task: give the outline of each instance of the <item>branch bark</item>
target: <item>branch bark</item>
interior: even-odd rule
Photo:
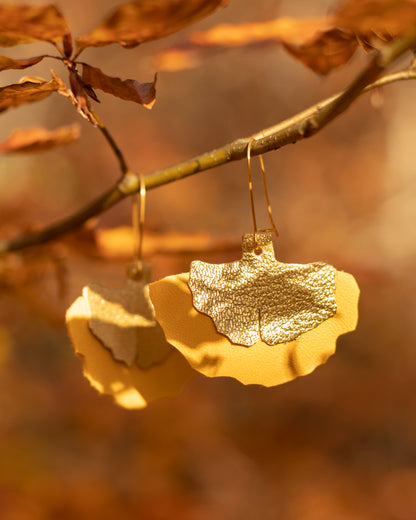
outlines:
[[[327,99],[276,125],[245,138],[238,139],[219,148],[202,154],[179,164],[159,170],[144,176],[141,181],[145,183],[146,190],[150,190],[186,177],[233,161],[240,160],[246,157],[248,143],[254,138],[251,147],[251,155],[257,155],[274,150],[312,136],[341,114],[362,94],[370,90],[403,80],[416,79],[416,71],[412,67],[377,79],[385,69],[393,63],[407,51],[416,47],[416,29],[408,34],[388,44],[374,54],[370,62],[345,90]],[[128,170],[127,166],[118,155],[118,148],[115,144],[114,148],[124,174],[122,178],[117,184],[87,206],[74,214],[40,231],[8,241],[0,241],[0,254],[23,249],[55,239],[85,223],[88,219],[102,213],[116,204],[126,197],[138,192],[140,188],[140,178]]]

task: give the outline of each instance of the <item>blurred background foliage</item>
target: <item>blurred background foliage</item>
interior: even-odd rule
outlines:
[[[0,316],[0,515],[3,520],[144,518],[151,520],[261,519],[310,520],[414,520],[416,512],[415,319],[415,202],[416,192],[414,154],[416,102],[413,83],[408,81],[360,98],[349,111],[313,138],[265,156],[274,213],[280,233],[276,246],[278,260],[305,263],[321,259],[353,274],[361,287],[360,318],[357,332],[339,338],[337,354],[311,375],[277,388],[245,387],[230,379],[193,378],[178,398],[158,401],[139,412],[125,411],[95,392],[81,374],[81,363],[74,355],[64,327],[65,308],[80,294],[83,285],[92,281],[115,287],[123,282],[126,260],[104,260],[94,256],[78,235],[76,247],[61,246],[9,256],[2,265]],[[271,125],[344,88],[366,61],[363,53],[327,77],[318,77],[275,46],[248,51],[231,51],[207,59],[199,68],[158,75],[157,102],[151,111],[101,93],[97,111],[114,135],[133,170],[144,174],[180,161]],[[70,146],[35,155],[0,157],[0,220],[3,237],[10,237],[64,217],[98,195],[119,177],[118,167],[101,134],[82,120],[82,140]],[[208,234],[230,243],[230,248],[175,254],[152,254],[153,279],[187,270],[192,258],[221,263],[239,258],[239,236],[251,230],[245,163],[232,164],[159,188],[148,194],[146,229],[150,231]],[[180,33],[126,51],[118,46],[86,50],[82,58],[110,75],[150,82],[155,71],[153,56],[194,29],[206,29],[216,24],[266,20],[279,16],[319,16],[335,5],[331,0],[231,0],[230,5]],[[14,128],[39,125],[54,128],[80,119],[66,100],[54,95],[44,101],[12,110],[1,115],[0,138],[5,139]],[[57,2],[77,35],[91,30],[116,3],[110,0],[62,1]],[[97,226],[110,227],[130,224],[130,200],[100,216]],[[25,57],[51,50],[41,43],[10,48],[10,57]],[[51,64],[59,74],[59,63],[41,62],[29,74],[48,78]],[[260,217],[267,224],[260,178],[254,186]],[[2,72],[2,85],[20,79],[22,70]],[[56,284],[56,270],[63,285]]]

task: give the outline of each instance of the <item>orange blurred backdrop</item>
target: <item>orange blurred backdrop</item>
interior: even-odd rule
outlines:
[[[177,398],[161,400],[140,411],[125,411],[94,391],[82,376],[81,363],[74,355],[64,325],[64,311],[87,283],[94,281],[111,287],[123,283],[126,261],[101,260],[78,252],[62,259],[66,292],[59,293],[52,273],[41,273],[35,284],[23,274],[19,283],[20,255],[12,255],[4,266],[0,309],[0,516],[2,520],[108,519],[249,520],[412,520],[416,517],[415,314],[415,166],[413,158],[416,105],[413,82],[403,82],[361,97],[347,112],[313,138],[265,155],[273,211],[280,235],[275,246],[279,261],[304,263],[322,260],[353,274],[361,287],[360,319],[357,331],[340,338],[336,355],[310,375],[276,388],[245,387],[230,379],[195,377]],[[180,72],[159,72],[156,103],[151,111],[100,92],[96,109],[116,139],[133,170],[144,174],[176,163],[272,125],[343,89],[368,59],[361,51],[348,65],[324,78],[312,73],[277,46],[242,51],[232,50],[207,58],[200,66]],[[34,155],[0,157],[0,215],[3,238],[65,217],[113,185],[119,176],[118,165],[99,132],[78,116],[66,99],[54,95],[47,100],[8,111],[0,117],[0,139],[5,139],[15,127],[38,126],[52,128],[80,120],[82,140],[67,147]],[[251,228],[245,163],[237,162],[156,189],[147,195],[146,230],[157,232],[205,233],[230,242],[232,249],[199,252],[198,258],[210,262],[226,262],[239,258],[239,238]],[[180,42],[189,32],[218,24],[267,20],[279,16],[321,16],[336,4],[323,0],[231,0],[229,5],[191,27],[169,37],[128,50],[115,46],[87,49],[81,58],[112,76],[152,81],[157,51]],[[110,0],[62,1],[57,2],[77,35],[91,30],[116,3]],[[187,270],[194,254],[152,254],[153,279]],[[99,217],[97,227],[130,225],[130,201],[126,201]],[[27,57],[51,51],[45,44],[32,44],[4,50],[3,55]],[[260,178],[255,176],[254,189],[261,226],[268,226]],[[58,63],[45,60],[28,71],[28,75],[48,77],[50,67],[64,75]],[[20,79],[22,71],[2,71],[2,86]]]

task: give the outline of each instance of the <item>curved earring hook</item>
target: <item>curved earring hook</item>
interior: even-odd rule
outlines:
[[[251,172],[251,146],[255,139],[254,137],[251,137],[248,143],[247,148],[247,163],[248,181],[250,201],[250,205],[252,218],[254,239],[254,249],[258,251],[257,236],[258,231],[255,210],[253,191],[252,177]],[[271,229],[265,229],[259,231],[266,232],[273,232],[276,236],[280,236],[278,232],[273,219],[266,180],[264,163],[262,155],[259,155],[259,158],[265,198],[266,198],[268,216],[271,225]]]
[[[253,228],[254,242],[254,246],[257,250],[257,241],[256,236],[258,231],[257,228],[257,224],[256,219],[254,202],[253,189],[251,170],[251,146],[255,138],[250,138],[247,148],[247,164],[248,182],[250,202],[250,206],[252,219]]]
[[[132,194],[132,217],[133,239],[133,263],[129,269],[129,275],[136,279],[141,277],[143,270],[143,240],[144,230],[145,210],[146,188],[143,177],[139,174],[140,182],[140,188],[139,193]]]
[[[276,236],[279,236],[279,234],[273,219],[272,211],[270,202],[269,197],[267,184],[266,180],[265,169],[264,163],[262,155],[259,155],[259,159],[260,163],[262,179],[263,183],[264,192],[267,205],[267,209],[269,220],[271,227],[271,229],[262,230],[262,231],[275,233]]]

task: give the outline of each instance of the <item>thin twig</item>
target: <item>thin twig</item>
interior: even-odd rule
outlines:
[[[238,139],[222,147],[203,154],[179,164],[153,172],[142,178],[147,191],[200,172],[246,157],[248,143],[254,138],[251,149],[251,155],[257,155],[271,151],[312,136],[343,112],[364,92],[402,80],[416,79],[416,71],[411,68],[376,79],[382,71],[408,50],[416,47],[416,30],[407,35],[390,43],[374,55],[368,66],[360,73],[347,89],[270,128],[264,130],[246,138]],[[38,232],[9,241],[0,241],[0,253],[11,252],[47,242],[75,229],[92,217],[102,213],[126,197],[140,191],[140,177],[130,173],[118,148],[113,141],[112,147],[118,157],[124,175],[119,183],[80,211]]]
[[[115,154],[120,166],[123,176],[129,173],[129,169],[123,154],[114,139],[110,133],[107,128],[96,113],[94,110],[90,110],[94,117],[96,121],[97,125],[99,129],[102,133]]]

